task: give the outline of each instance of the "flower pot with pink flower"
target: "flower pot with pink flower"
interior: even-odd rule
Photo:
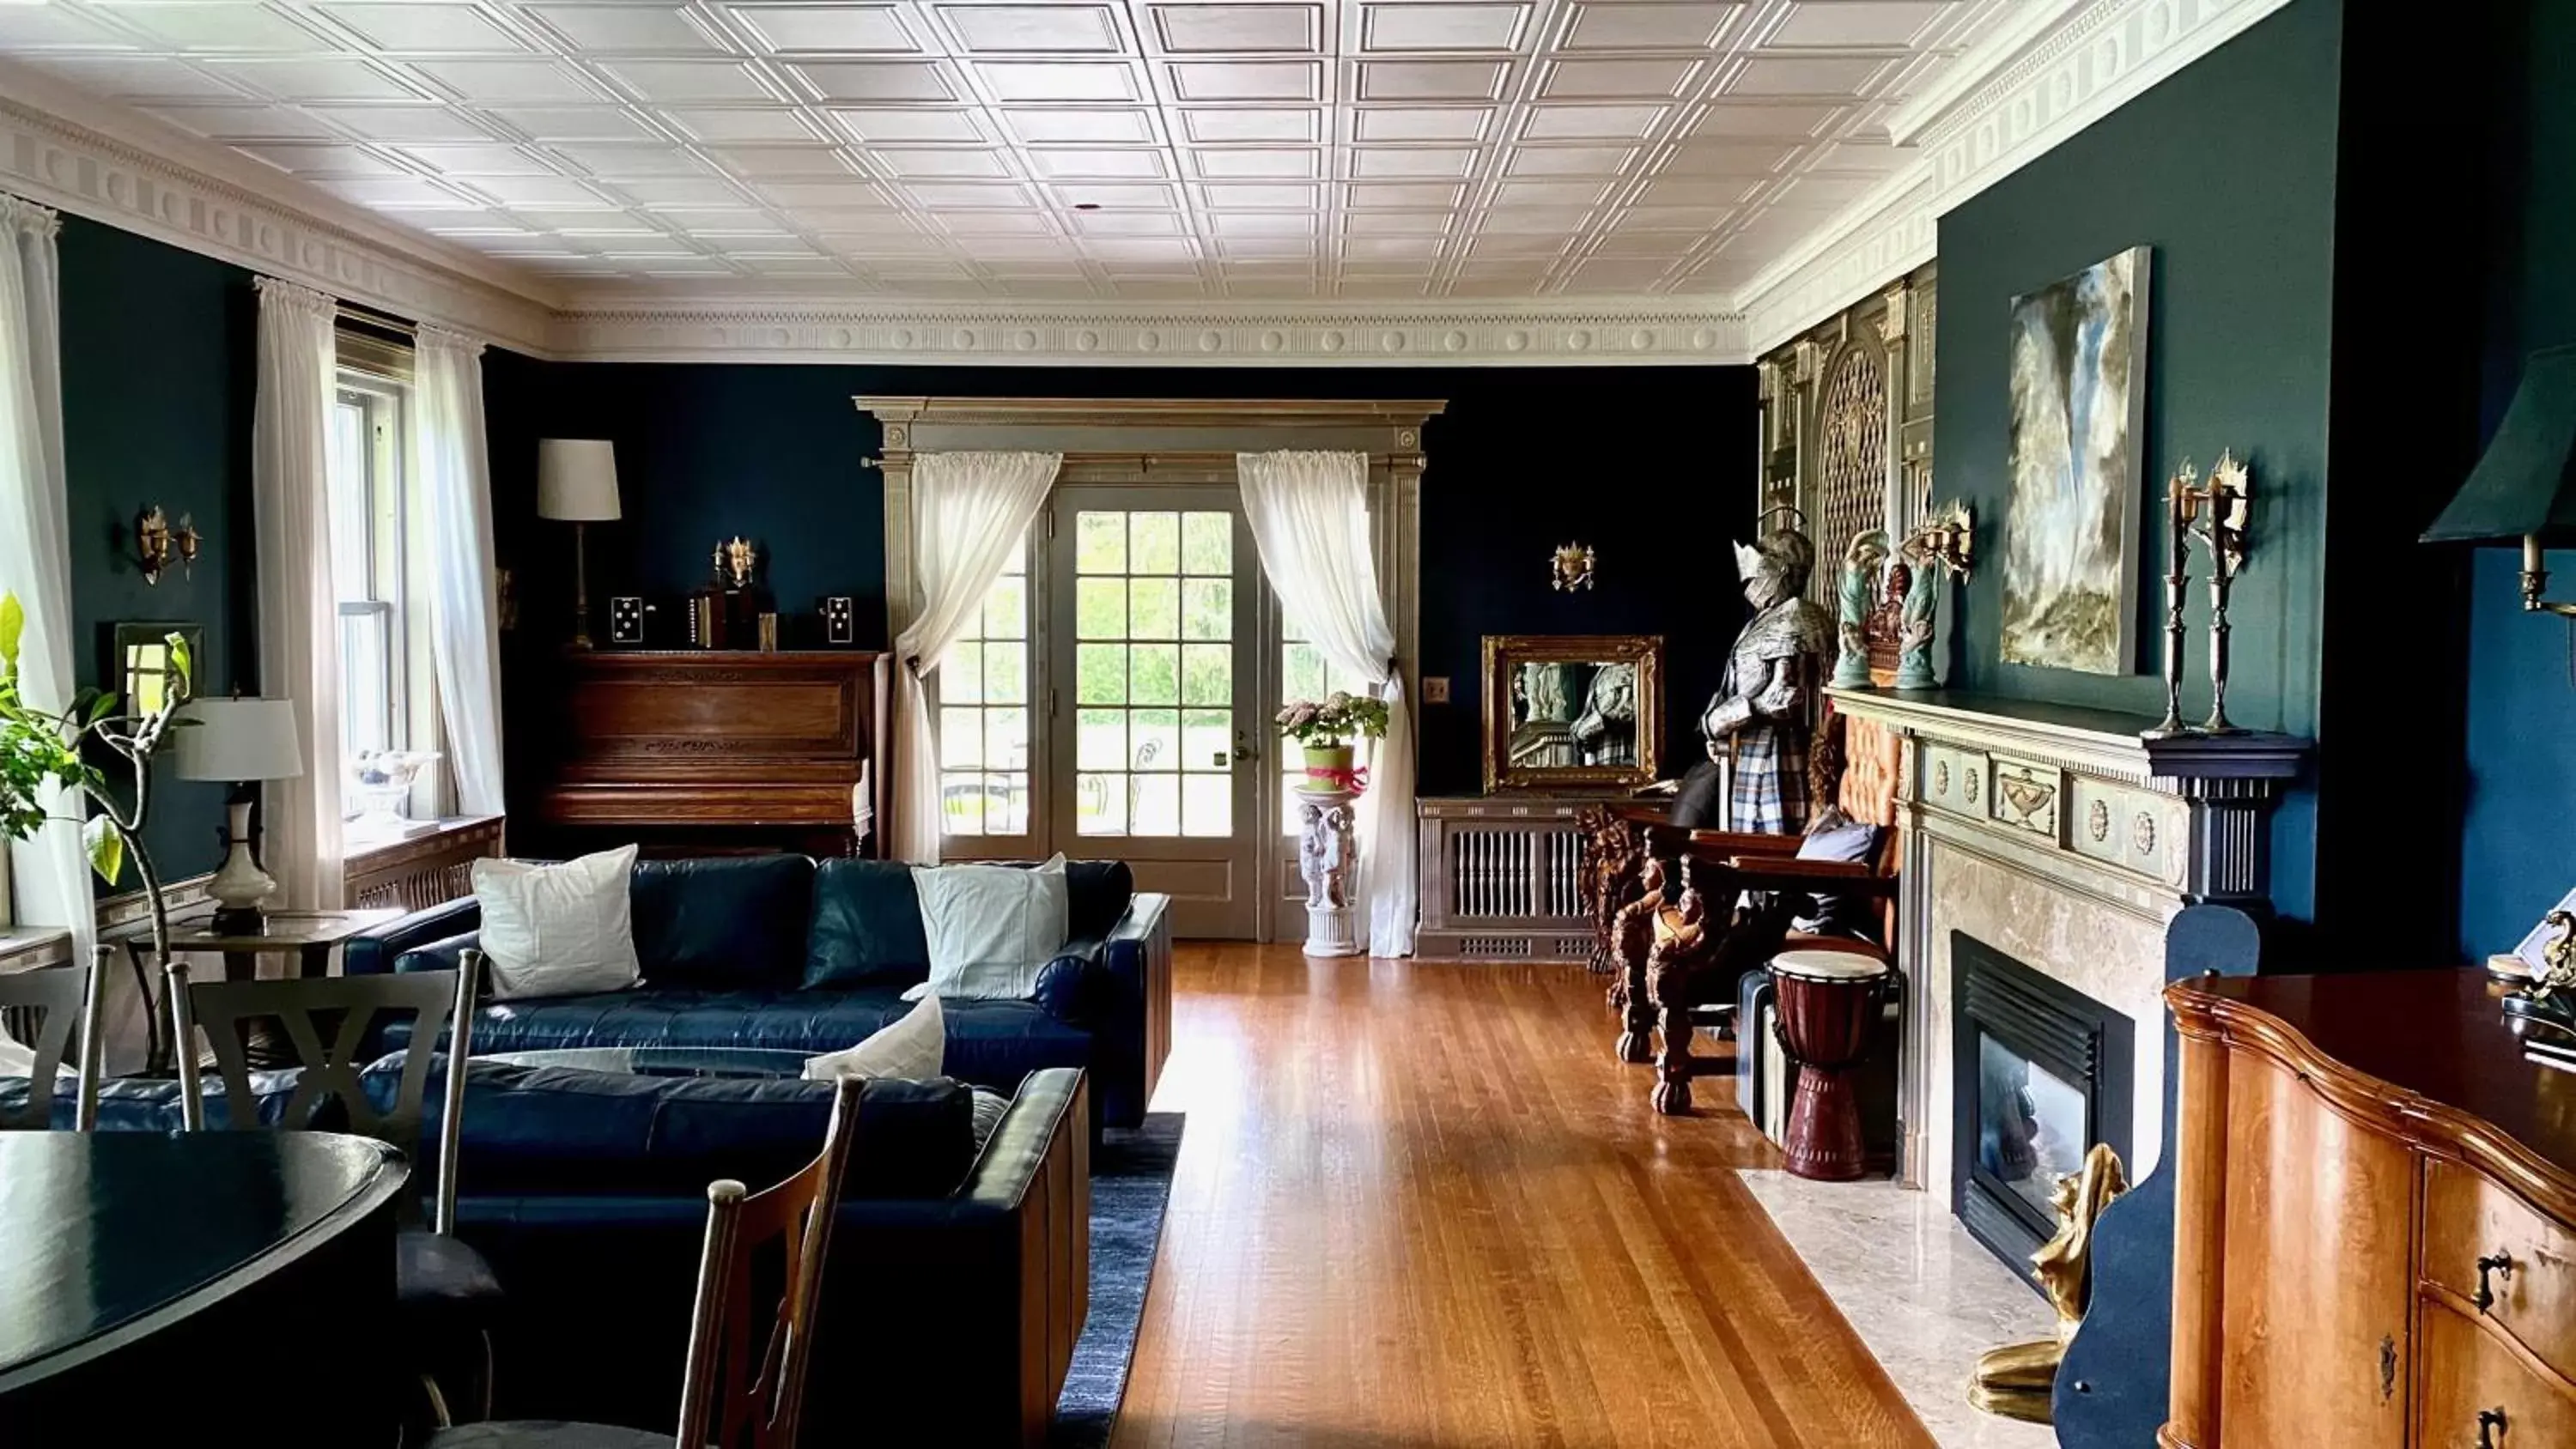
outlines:
[[[1335,690],[1323,700],[1291,700],[1278,714],[1275,721],[1283,737],[1297,741],[1304,751],[1305,779],[1298,789],[1316,792],[1362,792],[1366,786],[1365,770],[1354,767],[1355,740],[1384,738],[1388,720],[1388,706],[1380,699]]]

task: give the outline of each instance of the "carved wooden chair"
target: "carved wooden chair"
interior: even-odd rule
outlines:
[[[406,1192],[397,1203],[396,1276],[398,1309],[423,1361],[448,1362],[447,1343],[479,1339],[481,1398],[488,1412],[492,1386],[491,1327],[501,1305],[502,1288],[481,1254],[454,1237],[465,1073],[481,952],[468,950],[459,969],[303,979],[190,982],[188,961],[174,957],[165,969],[180,1061],[193,1062],[200,1028],[214,1053],[225,1096],[226,1126],[242,1130],[267,1125],[249,1057],[249,1036],[255,1023],[275,1022],[301,1068],[273,1126],[294,1129],[322,1122],[386,1142],[417,1163],[423,1154],[428,1081],[443,1018],[447,1059],[438,1132],[434,1208],[424,1225],[417,1195]],[[378,1109],[361,1077],[370,1060],[361,1054],[380,1016],[409,1014],[411,1041],[390,1107]],[[182,1096],[182,1120],[190,1131],[207,1127],[203,1098],[192,1080]],[[448,1400],[434,1371],[421,1377],[435,1419],[449,1422]]]
[[[676,1443],[679,1449],[795,1449],[822,1279],[865,1081],[844,1077],[837,1081],[833,1111],[820,1155],[790,1179],[754,1195],[736,1180],[718,1180],[708,1188],[709,1222],[698,1282]],[[457,1426],[434,1435],[428,1449],[671,1449],[673,1436],[630,1428],[551,1422],[504,1422]],[[784,1291],[773,1314],[754,1307],[754,1261],[774,1242],[785,1247]]]
[[[103,1054],[99,1026],[103,980],[111,948],[99,947],[86,966],[68,965],[0,974],[0,1011],[12,1014],[32,1039],[21,1042],[33,1053],[25,1102],[15,1109],[0,1105],[0,1130],[41,1130],[51,1127],[59,1088],[59,1070],[77,1030],[79,1041],[74,1130],[89,1131],[95,1127]]]
[[[1654,1100],[1657,1110],[1675,1115],[1690,1110],[1690,1080],[1700,1069],[1690,1052],[1693,1009],[1702,1005],[1731,1006],[1743,971],[1759,968],[1780,951],[1820,949],[1862,953],[1893,962],[1902,834],[1895,828],[1902,767],[1902,740],[1893,730],[1831,712],[1812,745],[1811,763],[1816,798],[1833,800],[1853,822],[1879,827],[1871,858],[1855,861],[1800,858],[1798,837],[1694,830],[1678,850],[1685,868],[1700,881],[1699,895],[1741,934],[1699,925],[1693,935],[1665,926],[1650,951],[1641,988],[1632,980],[1629,1010],[1635,1021],[1641,993],[1662,1036]],[[1817,934],[1793,928],[1786,906],[1758,907],[1739,920],[1729,918],[1733,903],[1746,891],[1789,899],[1828,894],[1867,901],[1875,920],[1875,935]]]

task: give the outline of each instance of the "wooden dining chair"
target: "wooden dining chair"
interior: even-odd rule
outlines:
[[[174,958],[165,969],[181,1061],[193,1061],[200,1029],[212,1049],[225,1094],[227,1126],[237,1129],[262,1127],[261,1105],[249,1058],[250,1027],[261,1021],[274,1021],[301,1069],[274,1125],[290,1129],[311,1126],[328,1104],[340,1114],[331,1124],[394,1146],[416,1162],[422,1157],[428,1081],[444,1018],[447,1062],[435,1154],[435,1200],[425,1223],[417,1195],[406,1192],[397,1206],[397,1301],[416,1343],[435,1357],[446,1340],[480,1337],[482,1401],[488,1413],[492,1380],[491,1329],[503,1292],[482,1254],[454,1237],[465,1069],[482,953],[466,951],[458,969],[324,978],[191,982],[185,958]],[[391,1105],[380,1111],[364,1087],[365,1051],[380,1017],[410,1015],[409,1049]],[[182,1095],[182,1120],[191,1131],[207,1126],[201,1093],[191,1089]],[[448,1398],[433,1373],[422,1379],[436,1421],[450,1422]]]
[[[826,1262],[865,1082],[860,1078],[837,1079],[833,1110],[820,1154],[790,1178],[756,1194],[730,1178],[710,1184],[708,1225],[698,1278],[676,1440],[677,1449],[795,1449]],[[674,1436],[640,1429],[550,1421],[500,1421],[457,1426],[434,1435],[427,1449],[671,1449]],[[754,1264],[774,1243],[784,1247],[783,1291],[773,1312],[754,1303]]]
[[[106,965],[112,948],[100,946],[87,964],[40,968],[0,975],[0,1012],[17,1013],[20,1021],[34,1020],[26,1029],[33,1039],[21,1042],[33,1052],[26,1102],[16,1108],[0,1107],[0,1130],[39,1130],[51,1127],[59,1088],[59,1072],[77,1030],[79,1044],[74,1130],[94,1130],[103,1057],[99,1018]]]

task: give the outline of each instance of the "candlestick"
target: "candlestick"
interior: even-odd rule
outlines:
[[[2168,569],[2165,576],[2168,610],[2163,675],[2168,702],[2163,720],[2143,734],[2150,739],[2170,738],[2189,732],[2180,715],[2180,697],[2186,629],[2185,600],[2190,526],[2194,510],[2196,473],[2187,459],[2168,484]]]
[[[2226,718],[2225,698],[2229,669],[2228,599],[2233,580],[2242,567],[2247,547],[2247,526],[2250,514],[2250,477],[2247,467],[2233,458],[2232,451],[2225,451],[2211,473],[2205,496],[2209,505],[2205,522],[2206,537],[2213,556],[2211,583],[2213,707],[2200,729],[2204,734],[2225,735],[2244,732]]]

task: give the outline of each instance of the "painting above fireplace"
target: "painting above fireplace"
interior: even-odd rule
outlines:
[[[2076,1171],[2093,1143],[2106,1143],[2129,1163],[2134,1025],[2129,1017],[1960,930],[1951,935],[1954,998],[1953,1207],[1970,1232],[2036,1287],[2030,1256],[2058,1227],[2050,1200],[2057,1176]]]

